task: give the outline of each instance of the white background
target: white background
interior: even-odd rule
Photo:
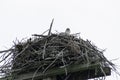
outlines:
[[[80,32],[83,39],[88,39],[92,41],[95,45],[102,49],[107,49],[104,53],[105,56],[110,60],[115,59],[120,57],[120,35],[119,37],[120,31],[120,1],[118,0],[0,0],[0,50],[6,49],[10,48],[13,44],[12,40],[13,41],[15,41],[17,37],[20,41],[23,38],[28,37],[28,38],[33,34],[35,33],[40,34],[46,30],[48,29],[52,19],[53,17],[55,20],[53,26],[52,32],[55,32],[55,30],[61,32],[65,30],[68,26],[70,28],[72,33],[75,33]],[[113,73],[111,77],[107,77],[107,79],[105,80],[120,80],[120,77],[116,77],[116,73]],[[116,65],[120,66],[120,59],[116,59],[118,60],[113,61]]]

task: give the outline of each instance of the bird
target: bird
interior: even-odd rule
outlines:
[[[61,32],[59,35],[63,36],[68,35],[69,37],[70,33],[70,29],[68,28],[66,28],[65,32]]]
[[[71,32],[69,28],[66,28],[65,33],[66,35],[70,35],[70,31]]]

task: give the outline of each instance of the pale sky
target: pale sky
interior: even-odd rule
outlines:
[[[118,58],[120,58],[120,48],[119,50],[120,44],[120,36],[119,38],[120,30],[120,0],[0,0],[0,46],[0,50],[6,49],[10,48],[13,44],[12,40],[13,42],[17,38],[20,40],[27,37],[29,38],[32,34],[37,33],[35,34],[40,34],[46,30],[48,29],[52,19],[52,18],[56,19],[54,21],[52,32],[55,32],[55,30],[61,32],[65,30],[68,26],[70,28],[72,33],[76,33],[80,32],[83,39],[88,39],[92,41],[95,45],[102,49],[107,49],[104,53],[105,56],[110,60]],[[117,78],[115,74],[113,73],[111,77],[107,77],[107,79],[105,80],[120,80],[120,77]],[[116,65],[120,66],[120,59],[117,60],[113,62],[117,64]]]

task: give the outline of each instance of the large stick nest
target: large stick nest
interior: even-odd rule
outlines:
[[[1,73],[5,73],[7,75],[12,75],[12,73],[18,74],[25,73],[33,71],[38,70],[42,71],[43,73],[47,71],[49,69],[56,67],[64,68],[72,64],[92,64],[101,63],[101,66],[108,66],[114,69],[115,71],[114,65],[112,62],[108,61],[104,55],[103,54],[103,50],[98,49],[96,46],[91,43],[91,41],[87,40],[86,41],[80,38],[81,37],[76,35],[56,34],[53,34],[49,35],[34,35],[33,37],[22,42],[15,43],[13,47],[8,50],[2,51],[0,53],[4,54],[1,56],[2,60],[0,61],[3,65],[1,67]]]

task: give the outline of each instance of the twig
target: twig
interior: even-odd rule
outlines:
[[[46,42],[45,41],[43,52],[42,57],[44,60],[46,51],[47,39]]]
[[[67,71],[66,65],[65,64],[63,56],[64,56],[63,53],[63,51],[61,52],[62,56],[62,60],[65,71],[66,75],[68,74]]]
[[[8,52],[13,50],[15,49],[10,49],[6,50],[0,51],[0,53]]]
[[[32,80],[34,80],[34,78],[38,71],[42,66],[39,66],[36,71],[35,71],[33,75]]]
[[[48,30],[49,32],[49,29],[45,31],[42,33],[42,35],[46,33]]]
[[[102,67],[102,66],[101,64],[100,68],[105,77],[106,77],[106,73],[104,71]]]
[[[47,35],[45,35],[33,34],[32,36],[44,37],[47,37]]]
[[[51,35],[51,31],[54,20],[53,18],[52,21],[53,22],[51,22],[48,34],[49,37]]]

